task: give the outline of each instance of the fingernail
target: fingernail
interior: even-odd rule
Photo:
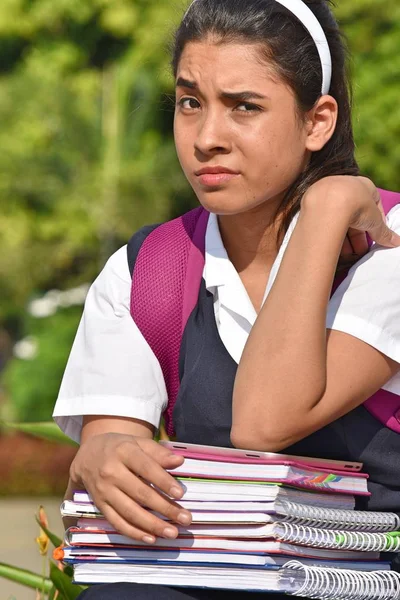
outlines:
[[[183,489],[179,486],[173,486],[170,490],[170,496],[174,498],[181,498],[183,494]]]
[[[157,539],[153,537],[148,535],[145,535],[141,540],[147,544],[154,544],[156,540]]]
[[[169,527],[166,527],[163,532],[163,536],[166,538],[175,539],[177,536],[177,531]]]
[[[178,522],[183,525],[187,525],[191,524],[192,520],[190,513],[182,512],[178,514],[177,519]]]

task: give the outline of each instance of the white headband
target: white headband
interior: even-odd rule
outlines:
[[[332,68],[332,59],[328,41],[321,25],[316,17],[309,7],[301,0],[274,0],[294,14],[307,30],[313,39],[318,51],[322,68],[322,95],[328,94],[331,86]],[[185,14],[184,19],[185,19],[191,8],[197,0],[194,0]]]

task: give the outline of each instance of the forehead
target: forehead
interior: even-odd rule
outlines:
[[[213,82],[219,89],[228,89],[236,87],[254,88],[255,85],[264,87],[278,82],[278,75],[263,53],[263,48],[260,44],[218,43],[212,39],[201,42],[189,42],[185,47],[178,66],[177,77],[181,77],[195,82],[199,85]]]

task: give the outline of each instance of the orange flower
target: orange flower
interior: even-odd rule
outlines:
[[[38,543],[40,553],[42,556],[46,556],[48,551],[49,543],[49,538],[45,532],[41,527],[40,529],[40,533],[36,540],[37,545]],[[41,525],[47,529],[48,529],[48,520],[43,506],[40,506],[39,510],[38,519]]]

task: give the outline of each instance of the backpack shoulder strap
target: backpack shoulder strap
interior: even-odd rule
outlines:
[[[164,416],[168,435],[173,434],[172,412],[179,389],[179,355],[182,337],[187,321],[197,302],[204,267],[205,237],[209,213],[202,208],[197,208],[179,218],[161,225],[152,230],[140,245],[133,268],[131,299],[131,315],[160,363],[166,385],[168,396],[168,407]]]
[[[379,189],[379,191],[381,198],[383,207],[386,215],[396,206],[400,204],[400,193],[393,192],[385,190]]]
[[[387,427],[400,434],[400,396],[386,390],[381,389],[363,404],[364,406],[372,416]],[[381,197],[384,210],[386,215],[397,205],[400,205],[400,194],[384,190],[379,190]]]

